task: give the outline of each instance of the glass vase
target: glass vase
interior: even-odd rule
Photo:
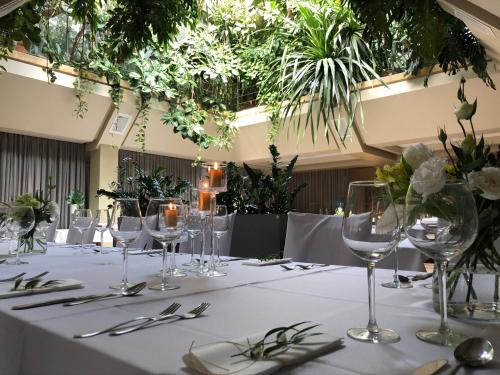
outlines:
[[[452,317],[463,320],[488,321],[500,322],[499,286],[500,278],[500,271],[489,270],[479,263],[475,270],[464,268],[454,269],[451,265],[448,274],[448,292],[447,296],[448,306],[448,314]],[[437,278],[434,274],[433,281],[433,305],[435,310],[439,312],[439,298],[437,282]]]

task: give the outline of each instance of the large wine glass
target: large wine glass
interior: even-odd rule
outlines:
[[[8,264],[16,265],[27,264],[25,261],[21,261],[20,256],[21,252],[21,245],[22,237],[28,233],[34,228],[35,222],[35,217],[34,212],[32,207],[28,206],[15,206],[8,209],[7,211],[5,223],[7,228],[13,235],[17,235],[17,248],[15,261],[11,262],[8,262]]]
[[[115,200],[112,213],[109,224],[110,232],[112,236],[116,241],[121,243],[123,247],[123,264],[122,281],[120,284],[111,286],[112,289],[120,289],[124,292],[131,284],[128,283],[128,248],[130,244],[138,238],[141,233],[142,227],[142,218],[138,200],[133,198],[120,198]]]
[[[170,268],[169,266],[167,276],[167,251],[170,246],[174,253],[173,245],[174,241],[180,237],[184,229],[186,221],[186,213],[187,209],[185,205],[179,204],[179,199],[175,198],[155,198],[150,200],[146,213],[146,218],[145,223],[147,231],[151,234],[151,236],[160,242],[163,248],[163,263],[161,275],[161,283],[150,287],[150,289],[163,291],[176,289],[180,286],[168,283],[168,278],[174,276],[173,252],[171,256]]]
[[[189,262],[182,264],[186,266],[194,268],[198,268],[199,264],[195,256],[195,238],[201,234],[201,216],[196,203],[196,206],[191,205],[188,210],[187,223],[187,231],[189,239],[190,245],[191,256]]]
[[[384,215],[395,214],[394,206],[388,185],[386,183],[370,181],[358,181],[349,184],[348,196],[345,208],[342,229],[343,240],[353,254],[367,262],[369,315],[369,320],[366,328],[350,328],[347,332],[348,336],[359,341],[374,343],[393,343],[400,340],[400,336],[392,330],[378,327],[375,316],[375,277],[374,272],[376,263],[390,254],[398,243],[400,235],[397,216],[392,220],[390,225],[377,225]]]
[[[71,222],[72,226],[79,232],[81,241],[80,242],[80,250],[82,254],[86,254],[84,250],[84,232],[89,229],[92,225],[93,218],[92,213],[90,209],[76,209],[73,213],[71,217]]]
[[[438,192],[425,196],[416,192],[412,183],[407,192],[404,221],[404,227],[407,237],[416,248],[426,255],[434,259],[435,266],[438,274],[441,323],[438,329],[424,329],[417,331],[416,336],[423,341],[444,346],[455,346],[468,337],[452,330],[448,327],[447,316],[447,263],[454,257],[466,250],[474,241],[477,235],[478,227],[478,217],[474,197],[467,183],[463,181],[447,181],[443,188]]]

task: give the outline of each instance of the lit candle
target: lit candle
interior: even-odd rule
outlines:
[[[209,192],[205,192],[201,191],[199,192],[198,201],[198,209],[201,211],[209,211],[210,209],[211,193]]]
[[[177,212],[176,207],[173,203],[169,203],[167,207],[166,207],[164,211],[164,215],[165,223],[166,227],[176,227],[177,225]]]
[[[222,187],[222,171],[223,170],[219,169],[219,164],[216,162],[214,162],[213,168],[209,168],[209,183],[210,187]]]

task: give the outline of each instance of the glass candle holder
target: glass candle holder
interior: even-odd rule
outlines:
[[[218,193],[227,191],[227,168],[226,164],[217,162],[211,163],[202,163],[202,177],[199,186],[200,190],[207,190]]]

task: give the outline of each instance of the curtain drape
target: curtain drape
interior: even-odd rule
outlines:
[[[71,190],[78,189],[82,192],[86,192],[86,156],[85,145],[73,143],[0,132],[0,201],[11,201],[21,194],[39,191],[46,191],[49,176],[52,176],[52,183],[57,186],[52,192],[51,199],[58,203],[60,210],[60,227],[67,228],[69,224],[69,208],[65,201]]]

